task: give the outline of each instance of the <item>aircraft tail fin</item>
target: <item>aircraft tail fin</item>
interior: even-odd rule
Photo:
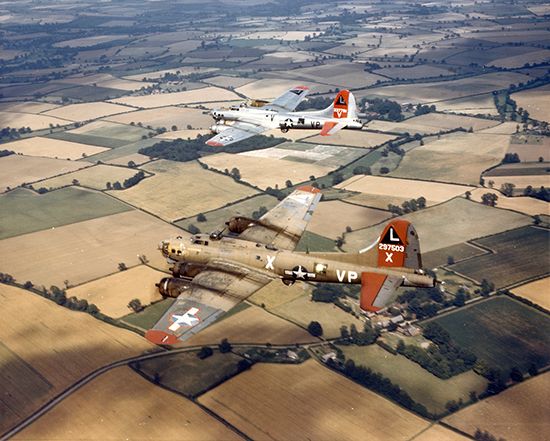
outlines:
[[[339,91],[331,105],[322,112],[327,116],[336,119],[349,118],[357,118],[357,112],[356,101],[354,95],[348,90],[343,90]]]
[[[411,223],[402,219],[398,219],[387,224],[378,239],[370,246],[360,251],[361,261],[380,268],[406,268],[414,270],[420,269],[422,265],[419,241],[417,232]],[[397,288],[403,283],[403,278],[399,276],[364,271],[361,275],[361,287],[360,306],[362,310],[375,312],[381,309],[388,301]]]

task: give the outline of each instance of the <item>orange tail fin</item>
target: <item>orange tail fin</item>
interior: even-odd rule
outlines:
[[[348,90],[341,90],[337,95],[333,103],[333,118],[348,118],[348,113],[350,93]]]

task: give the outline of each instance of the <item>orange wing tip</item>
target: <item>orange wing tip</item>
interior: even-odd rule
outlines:
[[[159,330],[148,330],[145,334],[145,338],[151,342],[157,345],[175,345],[178,341],[176,336],[172,334],[169,334],[163,331]]]
[[[320,193],[321,191],[319,189],[312,186],[309,186],[305,185],[307,186],[302,186],[297,188],[297,190],[307,192],[314,193]]]
[[[207,145],[215,147],[223,147],[223,144],[215,141],[210,140],[206,142]]]
[[[309,90],[309,87],[302,85],[294,87],[294,89],[303,90]]]

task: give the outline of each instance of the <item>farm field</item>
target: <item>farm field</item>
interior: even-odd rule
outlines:
[[[512,289],[512,292],[517,295],[527,299],[539,305],[548,310],[550,310],[550,277],[546,277],[541,279],[522,285]]]
[[[517,102],[518,107],[522,107],[529,112],[529,116],[534,119],[550,122],[550,86],[548,85],[522,91],[512,94],[511,98]]]
[[[49,158],[24,156],[20,155],[11,155],[0,158],[0,191],[4,191],[9,188],[14,188],[25,183],[30,183],[50,177],[67,173],[89,166],[89,163],[71,161]]]
[[[96,85],[99,87],[108,88],[131,91],[138,90],[144,87],[149,87],[153,85],[153,83],[140,81],[136,81],[118,78],[110,74],[101,73],[99,74],[80,76],[65,77],[61,82],[79,85]]]
[[[60,106],[56,104],[40,102],[27,101],[25,102],[8,102],[0,103],[0,112],[18,113],[18,112],[22,113],[37,114]]]
[[[431,204],[443,202],[463,194],[473,188],[467,186],[448,184],[417,180],[402,179],[387,177],[366,175],[353,177],[336,186],[338,188],[343,188],[347,190],[370,194],[392,197],[399,197],[407,200],[423,196]]]
[[[72,123],[72,121],[63,118],[59,118],[47,115],[41,114],[24,113],[7,111],[0,111],[0,127],[15,127],[13,128],[29,127],[33,130],[39,130],[49,128],[51,124],[55,126],[58,124],[62,126]]]
[[[293,161],[290,160],[240,154],[233,154],[221,153],[201,158],[201,162],[205,163],[210,167],[222,171],[226,168],[230,170],[235,167],[239,169],[242,180],[260,188],[275,187],[284,188],[287,180],[295,184],[309,180],[309,176],[325,176],[332,168],[315,164]]]
[[[237,364],[244,358],[231,352],[221,353],[216,349],[212,355],[202,360],[197,356],[197,352],[190,352],[175,354],[165,357],[143,361],[138,364],[134,362],[131,366],[149,379],[149,381],[154,382],[155,374],[159,375],[160,384],[164,387],[182,394],[189,398],[193,398],[228,378],[239,373]]]
[[[65,119],[71,121],[76,121],[80,122],[103,117],[119,113],[128,112],[128,107],[106,102],[90,102],[88,103],[71,104],[53,109],[41,114],[44,115]]]
[[[142,169],[155,175],[126,190],[108,192],[117,198],[148,211],[166,220],[170,221],[206,212],[230,203],[257,194],[256,190],[236,182],[231,178],[202,168],[197,162],[188,162],[184,163],[160,160],[144,165]]]
[[[79,184],[84,187],[90,187],[99,190],[107,189],[107,182],[113,184],[118,181],[122,184],[127,179],[135,175],[139,170],[124,167],[100,164],[93,166],[60,176],[42,181],[37,182],[34,186],[37,188],[44,187],[48,189],[72,185],[73,181],[77,180]]]
[[[497,208],[516,211],[533,216],[534,215],[547,214],[549,211],[548,203],[531,197],[507,197],[497,191],[482,188],[473,191],[470,199],[480,202],[483,194],[490,193],[496,194],[498,197],[496,204]]]
[[[274,280],[248,298],[248,301],[256,305],[265,307],[268,311],[302,296],[309,296],[311,292],[311,285],[304,283],[296,283],[290,286],[286,286],[279,280]]]
[[[466,441],[470,439],[444,427],[438,424],[433,424],[430,428],[423,432],[413,439],[416,441]]]
[[[277,79],[262,79],[250,82],[234,90],[238,93],[244,95],[248,98],[270,100],[274,99],[281,95],[288,90],[301,84],[298,80],[288,79],[282,79]],[[316,84],[312,84],[308,82],[307,86],[311,89],[310,93],[315,90]]]
[[[139,264],[138,255],[146,255],[153,267],[166,269],[166,262],[156,248],[159,241],[175,235],[180,235],[184,232],[142,212],[133,210],[126,212],[75,223],[63,227],[26,234],[0,241],[0,254],[11,256],[10,260],[3,263],[2,270],[14,276],[16,280],[23,282],[30,279],[37,286],[43,285],[47,287],[52,285],[63,286],[66,279],[71,285],[87,282],[117,271],[119,263],[123,262],[129,267]]]
[[[423,265],[427,268],[432,268],[448,264],[448,257],[451,256],[456,261],[458,261],[485,254],[486,251],[467,243],[459,243],[461,244],[452,245],[448,247],[442,248],[423,254],[422,259]]]
[[[56,440],[89,439],[131,439],[142,438],[145,430],[149,439],[180,440],[210,440],[214,439],[237,440],[241,438],[192,402],[175,394],[154,385],[127,367],[120,367],[105,373],[70,396],[46,415],[17,435],[14,439]],[[108,403],[104,398],[109,397]]]
[[[110,362],[136,355],[154,347],[151,343],[131,332],[110,326],[93,318],[89,314],[71,311],[39,296],[16,287],[0,284],[0,298],[2,305],[0,312],[1,327],[0,332],[0,350],[2,354],[0,376],[4,396],[0,402],[0,429],[2,433],[17,422],[27,416],[55,395],[91,371]]]
[[[213,72],[219,69],[213,68],[209,68],[197,66],[183,66],[177,68],[160,70],[132,75],[125,76],[122,78],[137,81],[142,81],[144,78],[148,80],[155,80],[159,79],[168,73],[176,73],[179,71],[180,74],[185,76],[194,73],[204,73]]]
[[[318,205],[308,226],[308,230],[316,234],[333,239],[335,239],[340,236],[345,232],[347,227],[351,227],[354,230],[364,228],[381,222],[390,217],[389,213],[384,211],[368,208],[339,201],[327,201],[322,202]]]
[[[255,364],[250,370],[235,377],[200,397],[199,402],[222,417],[254,439],[285,440],[298,432],[306,438],[321,440],[365,440],[407,440],[427,427],[429,423],[366,389],[359,387],[351,381],[323,367],[312,359],[298,365]],[[330,419],[319,418],[320,415],[331,415]],[[393,424],[386,424],[390,418]]]
[[[523,190],[529,186],[538,189],[541,187],[547,187],[550,183],[550,174],[548,175],[522,175],[500,176],[487,176],[487,180],[493,181],[495,188],[501,188],[502,185],[506,183],[510,183],[514,184],[516,188],[514,190],[517,194],[518,190],[521,195]]]
[[[469,402],[469,393],[474,390],[478,395],[486,390],[488,382],[485,378],[471,371],[465,372],[446,380],[440,379],[423,368],[418,364],[401,355],[394,355],[377,345],[373,344],[368,346],[339,346],[347,359],[353,359],[356,365],[366,366],[390,379],[392,383],[397,384],[410,395],[412,399],[424,405],[432,414],[441,414],[447,411],[445,406],[448,401],[461,399],[465,402]]]
[[[550,148],[550,137],[517,135],[511,138],[508,153],[517,153],[519,156],[521,161],[530,162],[538,161],[541,156],[546,161],[550,160],[550,156],[549,152]]]
[[[541,276],[549,272],[548,263],[550,252],[548,245],[550,238],[550,230],[530,226],[505,232],[484,238],[476,239],[474,243],[493,250],[496,254],[487,254],[452,265],[450,269],[480,282],[482,278],[490,278],[498,288],[509,286],[536,277]],[[533,258],[533,256],[540,256],[540,258]],[[487,268],[491,268],[489,274]]]
[[[213,124],[212,116],[205,114],[203,110],[190,108],[183,108],[174,106],[170,106],[159,109],[151,109],[131,112],[113,116],[106,118],[109,121],[126,124],[141,122],[145,126],[150,125],[154,127],[166,127],[169,131],[174,124],[180,129],[184,129],[189,125],[195,128],[201,128],[208,127]]]
[[[407,199],[403,197],[390,197],[388,196],[360,193],[359,194],[353,195],[346,199],[347,202],[355,204],[379,209],[383,210],[387,210],[389,204],[396,205],[400,205]]]
[[[510,72],[499,72],[495,73],[490,73],[474,77],[442,82],[422,83],[415,86],[414,97],[411,97],[410,85],[401,85],[389,86],[372,89],[368,92],[395,100],[399,102],[407,102],[436,104],[441,101],[492,92],[494,90],[508,87],[510,84],[525,81],[528,77],[522,74]]]
[[[304,139],[305,142],[324,144],[348,146],[366,148],[373,148],[396,138],[396,135],[390,135],[365,131],[363,130],[346,130],[344,129],[333,135],[327,136],[322,136],[317,134],[311,137]]]
[[[449,100],[439,101],[436,104],[437,110],[447,112],[474,115],[481,115],[498,116],[498,112],[495,105],[493,97],[491,93],[486,93],[488,94],[477,95],[454,99]]]
[[[85,142],[90,144],[105,145],[108,147],[115,148],[133,142],[141,140],[143,135],[147,135],[150,130],[145,128],[118,123],[105,120],[97,120],[92,122],[71,130],[58,134],[54,136],[65,136],[69,138],[81,139]],[[119,115],[122,117],[129,114],[124,113]]]
[[[481,130],[499,125],[499,121],[490,120],[459,115],[453,115],[438,113],[430,113],[424,115],[413,117],[400,122],[374,120],[368,123],[367,128],[374,130],[390,131],[403,133],[408,131],[410,134],[421,133],[436,133],[440,131],[448,130],[462,127],[467,130],[471,127],[475,131]]]
[[[217,229],[221,229],[225,227],[225,222],[235,216],[242,216],[252,218],[252,214],[257,211],[263,206],[267,211],[276,206],[279,201],[275,197],[265,194],[259,194],[243,201],[235,203],[219,209],[205,213],[206,221],[202,222],[198,222],[196,216],[192,217],[176,222],[177,226],[186,229],[192,224],[204,232],[211,232]]]
[[[16,153],[29,156],[36,156],[75,160],[87,156],[96,154],[108,149],[105,148],[78,143],[41,137],[32,137],[8,143],[1,145],[5,149],[10,150]]]
[[[272,312],[284,318],[305,328],[308,326],[311,321],[317,321],[322,325],[324,338],[335,338],[340,336],[340,329],[343,324],[349,327],[352,323],[359,329],[363,329],[363,321],[360,320],[331,303],[316,302],[312,301],[310,295],[302,295],[285,303],[272,308]]]
[[[525,215],[509,211],[505,211],[490,207],[458,197],[444,203],[399,217],[413,223],[419,235],[422,253],[425,253],[461,243],[472,239],[531,224],[533,219]],[[344,249],[349,252],[363,248],[367,244],[373,243],[380,233],[380,226],[374,226],[347,234]]]
[[[373,71],[373,73],[393,78],[410,79],[417,79],[435,77],[439,77],[440,75],[447,76],[452,74],[452,72],[442,67],[427,65],[415,65],[417,66],[405,67],[395,67],[378,69]]]
[[[519,367],[524,373],[532,363],[539,368],[547,366],[550,361],[550,320],[545,314],[506,296],[500,296],[464,307],[450,313],[431,320],[439,324],[450,333],[452,339],[459,345],[469,349],[477,355],[478,359],[485,361],[488,366],[500,369],[506,379],[512,367]],[[484,338],[480,339],[481,334]]]
[[[0,211],[4,214],[0,218],[0,239],[52,228],[131,210],[129,206],[102,194],[73,187],[50,192],[40,195],[31,190],[19,188],[7,193],[0,195]]]
[[[155,285],[164,277],[168,277],[166,273],[155,270],[145,265],[140,265],[75,287],[67,290],[67,297],[74,296],[80,299],[86,299],[88,303],[92,303],[99,307],[100,311],[104,314],[114,318],[118,318],[128,314],[132,311],[127,305],[133,299],[139,299],[141,303],[144,307],[152,303],[163,299]]]
[[[547,431],[547,413],[544,406],[539,405],[545,401],[550,393],[550,373],[545,373],[508,389],[496,396],[490,397],[458,412],[446,418],[445,423],[469,434],[473,435],[478,428],[489,432],[496,437],[508,439],[520,439],[524,441],[540,441]]]
[[[154,139],[158,141],[167,139],[171,140],[180,138],[181,139],[193,139],[201,135],[208,134],[210,130],[204,129],[182,129],[184,130],[168,131],[154,137]]]
[[[294,345],[296,343],[305,343],[318,341],[317,339],[309,334],[306,330],[299,327],[263,310],[262,307],[252,306],[217,322],[192,337],[181,345],[188,346],[219,343],[223,338],[227,338],[231,342],[235,343],[284,344]]]
[[[122,104],[133,107],[149,109],[149,108],[171,106],[179,104],[183,104],[198,103],[212,101],[233,100],[238,99],[238,95],[228,90],[215,87],[205,87],[205,88],[180,92],[167,93],[143,96],[123,97],[112,100],[115,104]]]
[[[473,133],[455,133],[418,147],[407,153],[403,158],[397,169],[391,172],[391,176],[406,178],[418,178],[461,184],[478,185],[481,173],[486,169],[499,163],[508,149],[509,135],[500,135]]]

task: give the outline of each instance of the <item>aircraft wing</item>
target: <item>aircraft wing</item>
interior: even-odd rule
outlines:
[[[270,103],[263,107],[267,110],[289,111],[293,111],[298,105],[306,97],[309,92],[309,88],[305,86],[297,86],[283,94]]]
[[[164,345],[173,345],[183,342],[216,321],[222,315],[271,281],[273,277],[258,271],[220,261],[212,263],[212,267],[200,273],[184,288],[179,296],[172,305],[152,328],[146,332],[146,338],[155,344]]]
[[[308,186],[304,186],[297,189],[243,232],[239,236],[240,238],[251,241],[273,246],[280,249],[294,250],[311,218],[311,217],[323,194],[318,189]]]
[[[222,147],[251,137],[265,132],[268,128],[259,125],[241,122],[236,122],[236,123],[207,141],[205,144],[216,147]]]

